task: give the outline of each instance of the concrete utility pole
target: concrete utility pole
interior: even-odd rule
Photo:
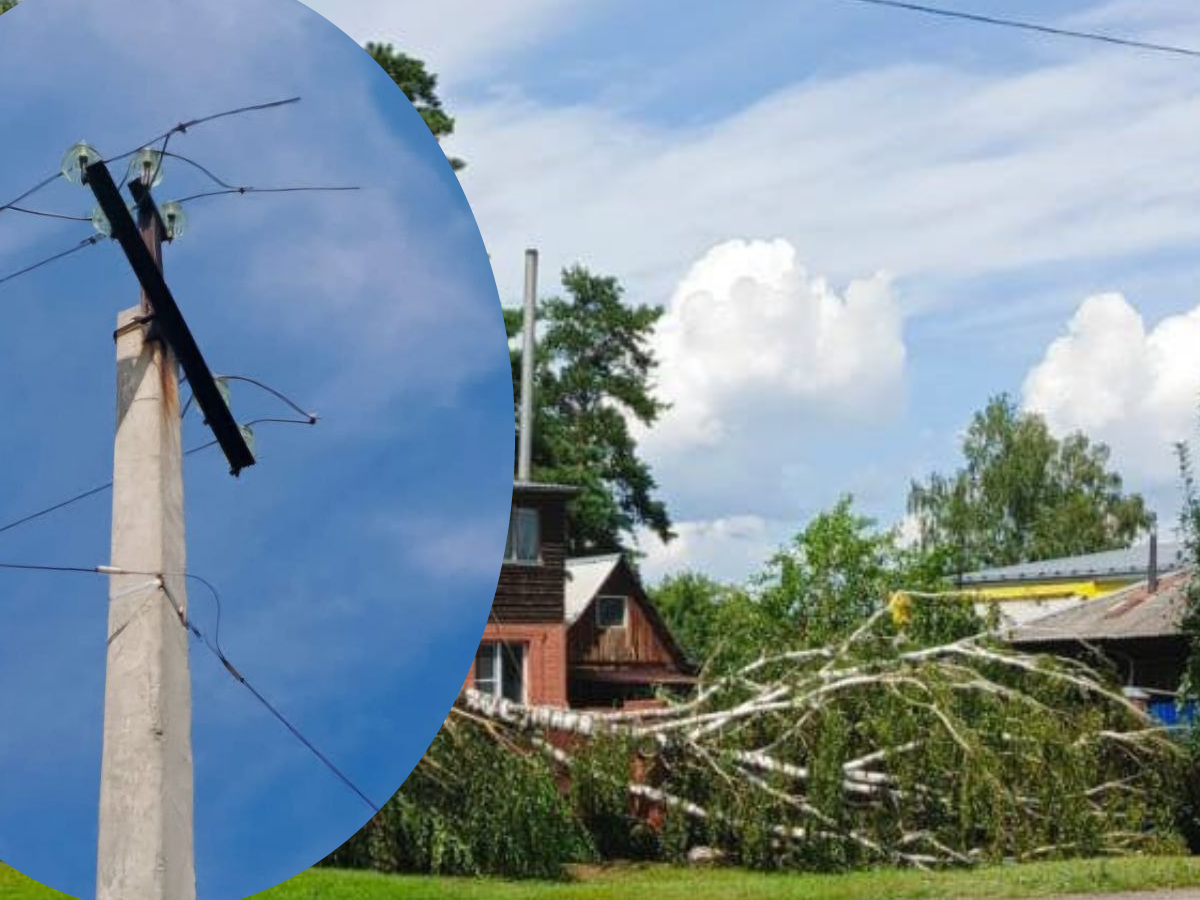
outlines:
[[[153,304],[144,289],[139,306],[119,313],[115,335],[117,354],[117,426],[114,453],[111,564],[121,569],[164,574],[161,583],[145,576],[113,575],[110,582],[109,627],[99,821],[97,900],[195,900],[190,684],[186,616],[185,550],[180,411],[176,356],[169,344],[156,334]],[[140,205],[138,229],[160,272],[163,226],[152,205]]]

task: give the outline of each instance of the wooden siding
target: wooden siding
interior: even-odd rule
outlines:
[[[570,628],[568,636],[568,654],[571,665],[591,668],[598,666],[645,666],[660,670],[664,667],[676,669],[680,662],[664,641],[645,610],[643,593],[624,566],[618,566],[596,595],[615,595],[626,597],[626,623],[624,627],[601,628],[597,626],[595,601],[584,610]]]
[[[513,505],[538,509],[540,517],[541,563],[503,563],[492,607],[491,621],[502,624],[535,623],[553,623],[561,625],[564,621],[565,567],[567,533],[566,496],[540,491],[527,491],[514,486]]]

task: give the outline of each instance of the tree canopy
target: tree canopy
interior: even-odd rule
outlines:
[[[657,485],[648,465],[638,454],[629,419],[651,426],[666,407],[653,395],[651,380],[657,363],[648,343],[662,310],[658,307],[626,303],[618,279],[596,275],[577,265],[562,272],[563,295],[538,302],[539,343],[535,371],[533,474],[537,480],[567,484],[581,488],[572,508],[571,553],[606,552],[624,549],[635,529],[644,525],[666,541],[672,537],[671,521],[665,505],[656,495]],[[520,349],[512,350],[514,417],[518,416],[520,396]],[[521,310],[505,310],[505,322],[510,339],[521,332],[523,316]]]
[[[397,50],[390,44],[368,43],[364,48],[401,89],[412,103],[438,141],[454,133],[455,121],[445,110],[436,90],[438,80],[436,75],[428,70],[424,62]],[[461,159],[451,157],[450,162],[453,169],[457,171],[466,165]]]
[[[896,591],[931,591],[947,587],[941,577],[946,563],[940,551],[903,546],[896,529],[881,529],[875,521],[855,511],[852,498],[846,495],[834,507],[817,515],[785,545],[744,588],[723,585],[697,573],[683,573],[666,579],[651,590],[652,601],[688,654],[717,673],[745,664],[763,652],[816,646],[844,639],[886,605]],[[912,636],[921,641],[957,638],[983,627],[969,603],[957,603],[950,598],[924,606],[909,624]]]
[[[1041,415],[1020,411],[1010,397],[1000,394],[975,415],[961,445],[965,464],[951,475],[935,473],[926,481],[911,484],[908,509],[916,518],[924,546],[944,549],[956,574],[980,568],[1101,551],[1125,546],[1151,525],[1151,516],[1141,495],[1124,492],[1122,477],[1109,468],[1110,450],[1077,432],[1060,440],[1053,435]]]

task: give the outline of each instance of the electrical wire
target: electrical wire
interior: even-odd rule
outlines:
[[[80,493],[70,498],[0,526],[0,534],[8,531],[86,499],[111,489],[113,485],[112,480]],[[212,440],[183,452],[182,456],[190,456],[217,445],[220,441]],[[251,421],[248,425],[263,421],[277,421],[264,419]]]
[[[8,205],[7,209],[17,213],[21,213],[36,216],[71,221],[92,222],[91,217],[66,215],[50,212],[31,209],[13,205]]]
[[[1056,27],[1018,20],[985,15],[901,0],[843,0],[848,2],[889,8],[1001,27],[1029,31],[1054,36],[1098,42],[1141,50],[1200,58],[1200,49],[1130,39],[1109,34]]]
[[[169,576],[182,576],[200,581],[217,593],[210,583],[196,576],[185,573],[163,573],[129,570],[118,567],[104,566],[84,567],[10,563],[0,561],[0,570],[6,570],[115,575],[140,575],[158,578],[163,595],[179,618],[182,625],[196,637],[218,659],[229,674],[239,683],[343,784],[376,813],[381,808],[350,778],[244,676],[215,642],[209,641],[203,631],[190,621],[163,579]]]
[[[15,528],[86,499],[109,490],[113,486],[110,480],[104,484],[85,491],[70,498],[6,524],[0,527],[0,534]]]
[[[196,161],[188,157],[181,154],[167,152],[164,150],[161,157],[169,157],[191,165],[223,188],[231,190],[237,190],[236,186],[229,183],[220,178],[207,168]]]
[[[54,255],[10,274],[0,277],[0,285],[73,254],[100,241],[101,235],[92,235],[67,250]]]
[[[63,176],[61,170],[46,178],[14,199],[0,206],[0,212],[7,210],[51,184]]]
[[[234,680],[240,684],[269,712],[319,761],[347,788],[366,804],[374,813],[382,808],[375,802],[295,725],[253,685],[223,651],[216,641],[209,641],[203,631],[181,614],[180,621],[209,651],[222,665]],[[177,613],[182,609],[164,582],[163,593]]]
[[[129,157],[175,133],[184,133],[192,127],[225,117],[256,111],[265,110],[299,102],[301,98],[297,96],[292,98],[236,108],[207,116],[179,123],[170,129],[133,149],[123,154],[105,159],[106,163],[119,161]]]
[[[238,375],[224,375],[218,376],[228,381],[236,381],[250,384],[270,394],[278,399],[299,415],[306,417],[309,424],[314,424],[319,420],[316,415],[303,409],[296,403],[281,392],[262,382],[250,377]]]
[[[174,201],[182,204],[202,198],[235,194],[260,193],[315,192],[356,191],[362,189],[357,186],[309,186],[274,188],[259,188],[246,186],[222,190],[203,192]]]
[[[242,424],[249,426],[264,422],[272,422],[314,425],[320,419],[316,414],[306,411],[283,393],[258,380],[246,376],[234,375],[216,375],[213,380],[234,381],[247,383],[257,387],[280,400],[304,419],[292,419],[260,418]],[[185,416],[195,398],[193,393],[185,404],[181,412],[181,417]]]

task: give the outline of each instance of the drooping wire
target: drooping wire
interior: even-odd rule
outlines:
[[[203,192],[182,198],[176,201],[181,204],[203,198],[236,194],[259,193],[317,192],[355,191],[362,189],[357,186],[309,186],[274,188],[260,188],[244,186],[224,190]]]
[[[229,183],[220,178],[207,168],[198,162],[184,155],[175,153],[171,153],[164,150],[160,159],[167,157],[178,160],[194,167],[223,188],[233,190],[237,190],[236,186]]]
[[[265,418],[257,419],[242,424],[249,426],[264,422],[275,422],[313,425],[320,419],[316,414],[306,411],[291,399],[281,392],[258,380],[246,376],[234,375],[216,375],[214,380],[236,381],[250,384],[272,395],[285,404],[304,419],[287,419]],[[181,417],[185,416],[193,401],[195,395],[191,395],[181,411]]]
[[[41,190],[62,177],[62,172],[59,171],[41,181],[29,189],[12,200],[0,206],[0,212],[7,210]]]
[[[105,159],[105,163],[116,162],[127,158],[175,133],[184,133],[192,127],[225,117],[250,112],[268,109],[299,102],[301,98],[297,96],[289,99],[241,107],[233,109],[179,123],[166,131],[143,143],[132,150],[125,153]]]
[[[115,575],[138,575],[158,578],[163,595],[182,625],[198,639],[223,666],[230,675],[240,684],[346,787],[376,813],[381,808],[295,725],[251,683],[213,641],[187,617],[182,606],[171,592],[165,581],[168,576],[181,576],[199,580],[211,588],[211,583],[187,573],[165,573],[96,566],[89,567],[28,564],[0,562],[0,570],[6,570]]]
[[[92,222],[91,217],[66,215],[45,211],[31,209],[13,205],[5,207],[13,212],[36,216],[64,220],[73,221]]]
[[[976,23],[1034,32],[1061,37],[1099,42],[1141,50],[1200,58],[1200,49],[1130,39],[1109,34],[1062,28],[1023,21],[973,13],[901,0],[845,0],[849,2],[884,7],[929,15],[968,21]]]
[[[69,249],[56,254],[24,268],[4,276],[0,278],[0,285],[47,265],[71,255],[88,246],[94,245],[100,241],[101,235],[91,235]]]
[[[330,771],[349,789],[358,796],[373,813],[378,813],[382,807],[373,800],[348,777],[246,679],[234,670],[231,674],[280,722]]]
[[[220,377],[228,381],[235,381],[247,383],[260,389],[270,394],[278,399],[299,415],[304,416],[310,424],[314,424],[319,420],[316,415],[303,409],[296,403],[280,391],[260,381],[250,377],[238,375],[224,375]]]
[[[375,813],[382,807],[375,802],[295,725],[253,685],[223,651],[216,641],[209,641],[203,631],[185,617],[181,616],[181,620],[187,629],[196,637],[223,666],[232,678],[240,684],[307,749],[319,761],[346,787],[351,791]],[[164,595],[177,612],[182,609],[164,582],[163,587]]]

